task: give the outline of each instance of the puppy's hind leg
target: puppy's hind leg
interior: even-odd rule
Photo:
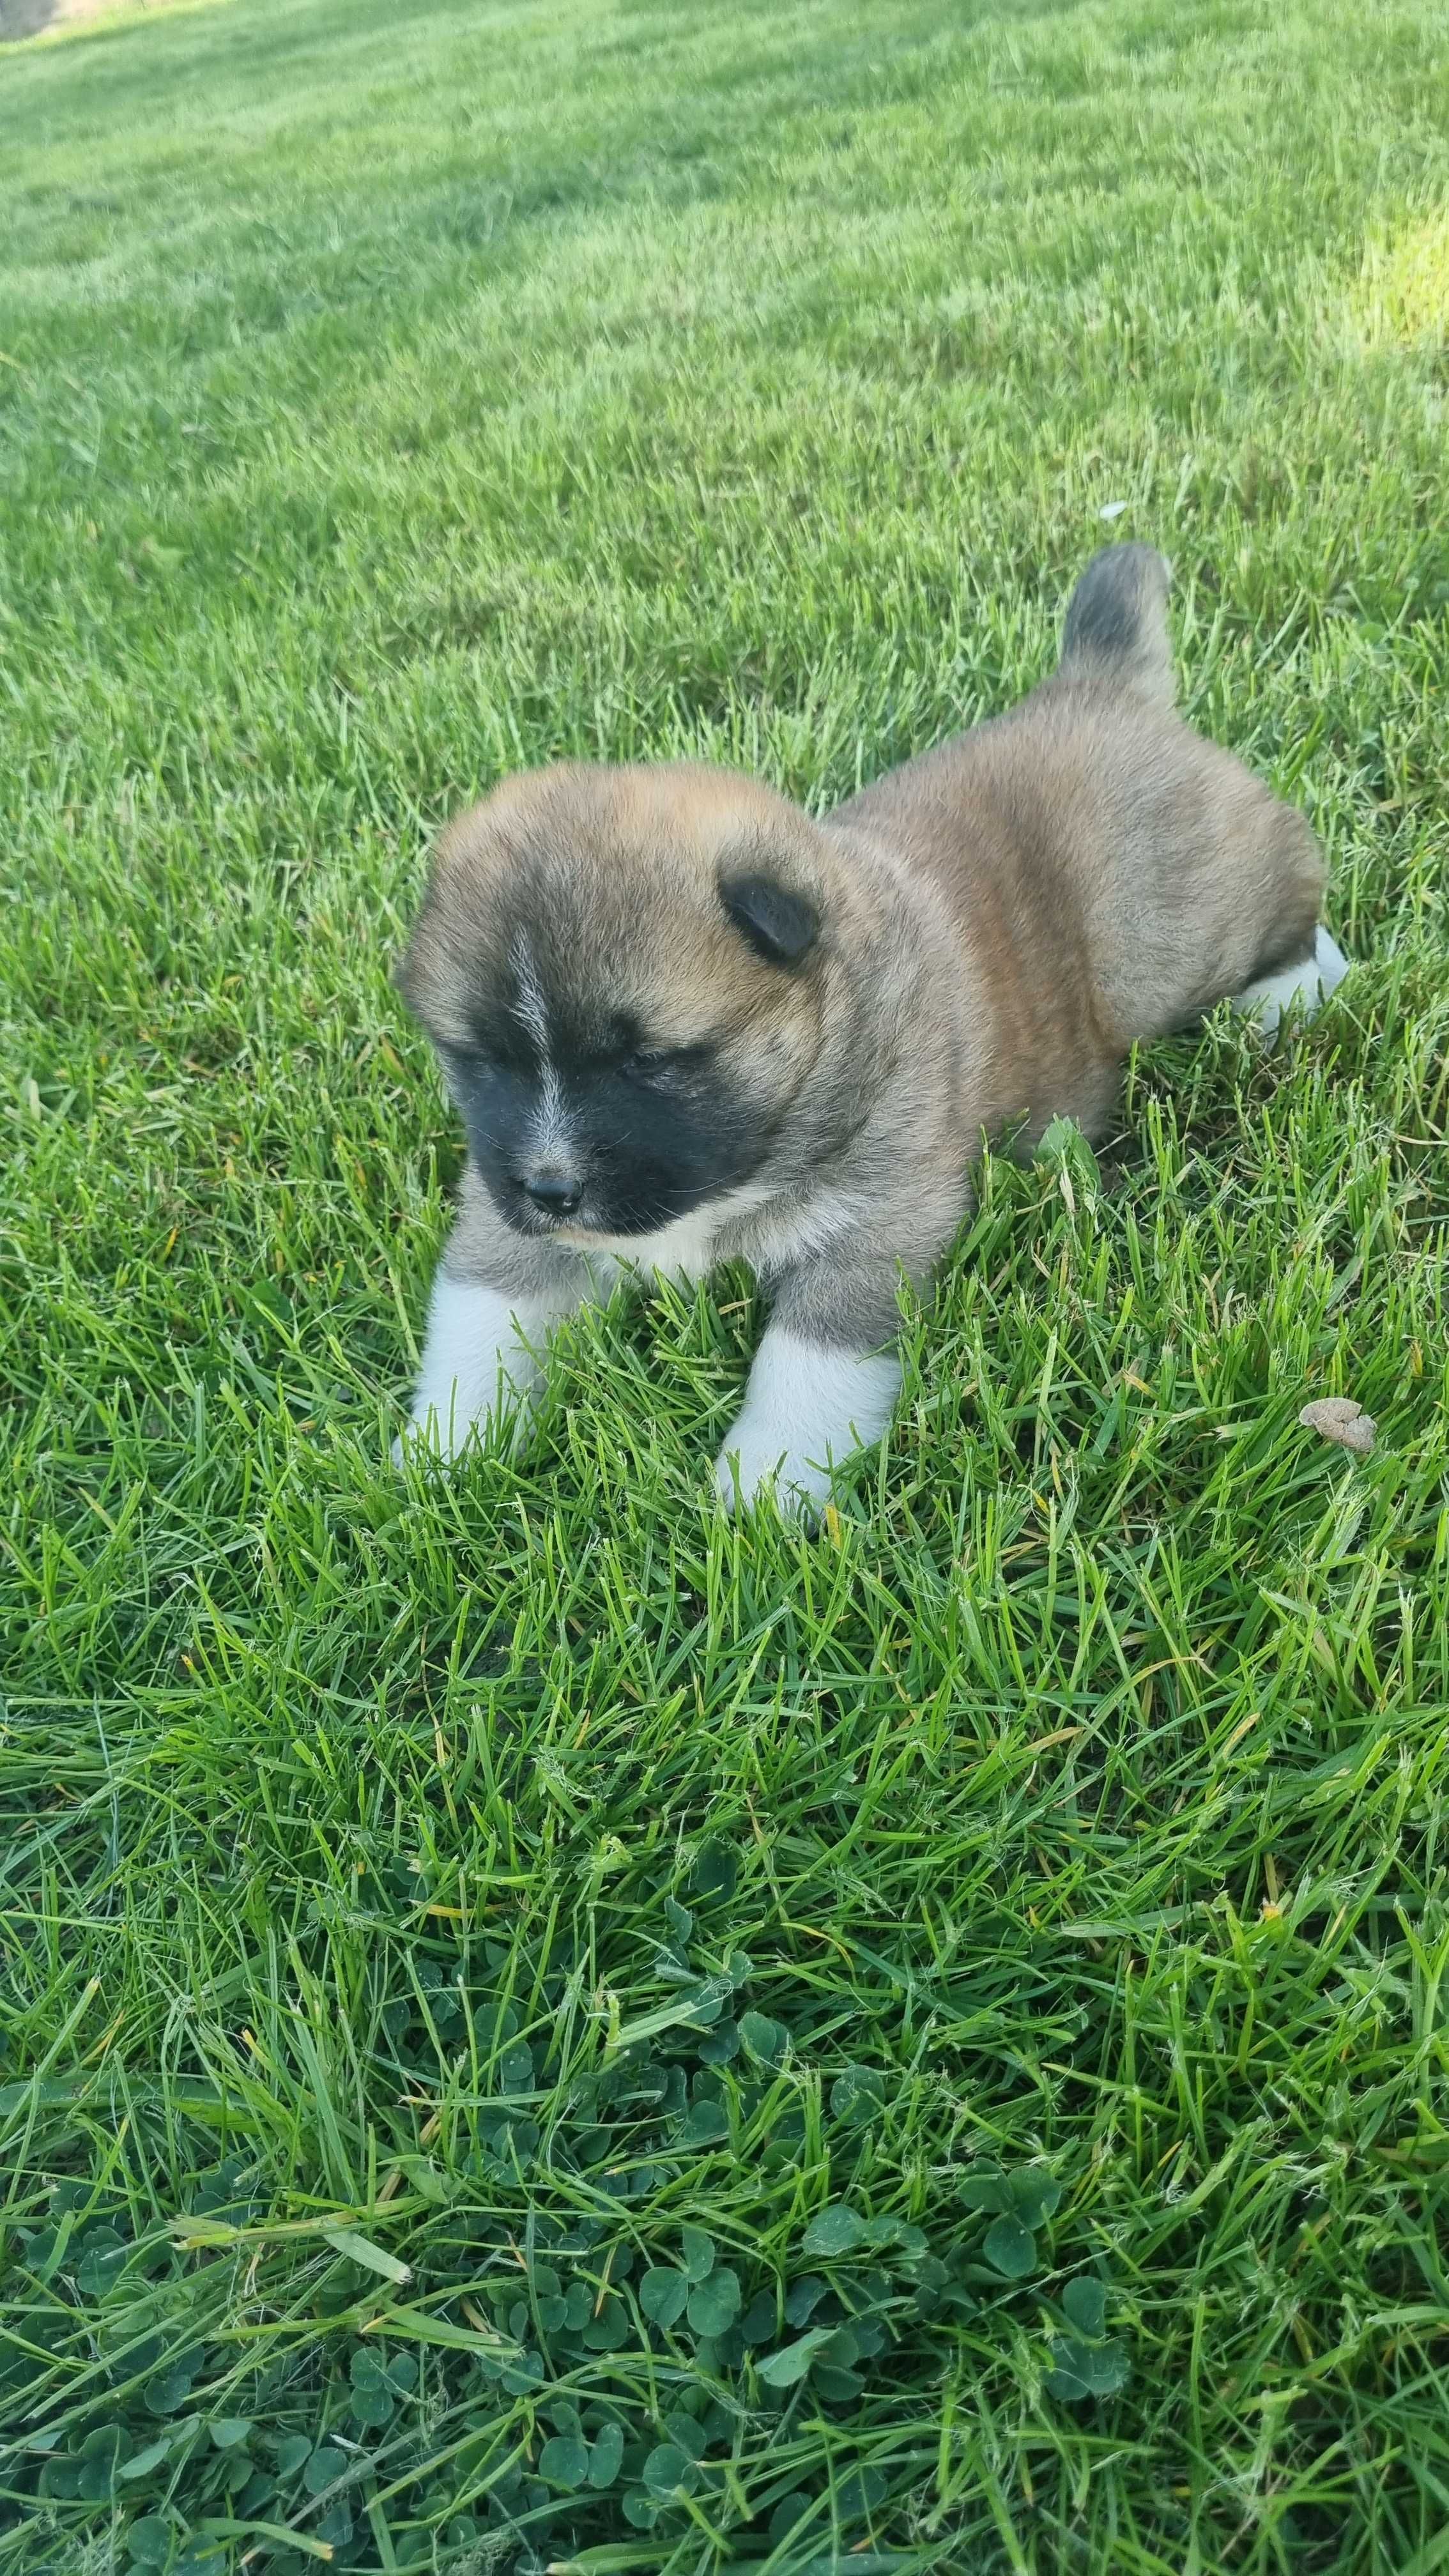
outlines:
[[[1322,923],[1315,929],[1313,947],[1301,956],[1254,980],[1232,999],[1234,1009],[1257,1019],[1266,1037],[1276,1037],[1284,1013],[1294,1005],[1304,1017],[1313,1017],[1348,974],[1350,962]]]

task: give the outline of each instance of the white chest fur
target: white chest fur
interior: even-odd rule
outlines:
[[[731,1231],[740,1219],[764,1203],[771,1193],[747,1185],[682,1216],[653,1234],[610,1237],[559,1230],[559,1239],[588,1255],[601,1287],[606,1288],[621,1270],[633,1269],[646,1278],[653,1273],[694,1281],[704,1277],[718,1261],[729,1256]]]

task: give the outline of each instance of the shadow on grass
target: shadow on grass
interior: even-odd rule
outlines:
[[[81,22],[97,13],[108,0],[0,0],[0,42],[16,41],[42,33],[52,28]]]

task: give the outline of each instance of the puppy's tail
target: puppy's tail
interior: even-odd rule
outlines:
[[[1066,675],[1131,689],[1159,703],[1170,705],[1174,697],[1174,677],[1166,615],[1171,566],[1157,550],[1140,543],[1122,543],[1106,547],[1091,560],[1070,598],[1065,623],[1060,667]]]

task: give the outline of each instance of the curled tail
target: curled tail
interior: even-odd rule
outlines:
[[[1072,592],[1064,627],[1061,667],[1065,675],[1131,689],[1159,703],[1171,705],[1175,691],[1166,609],[1171,567],[1158,551],[1141,543],[1123,543],[1105,547],[1091,561]]]

